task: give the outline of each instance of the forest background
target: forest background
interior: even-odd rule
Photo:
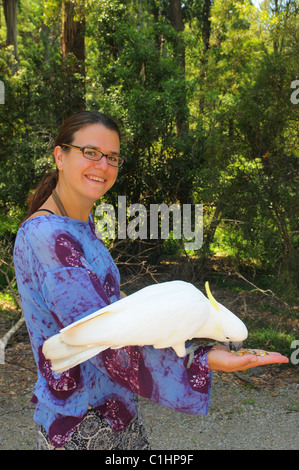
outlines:
[[[272,323],[267,339],[269,347],[280,335],[287,349],[298,336],[298,315],[296,305],[298,294],[298,147],[299,81],[298,0],[264,0],[258,8],[249,0],[77,0],[3,0],[0,9],[0,74],[2,98],[0,107],[0,200],[1,269],[0,280],[1,299],[14,304],[20,314],[11,256],[15,234],[26,213],[26,200],[45,172],[53,167],[53,144],[58,128],[67,116],[82,109],[102,110],[115,117],[122,131],[122,155],[127,159],[115,186],[105,198],[106,202],[117,205],[117,195],[126,195],[128,205],[138,202],[148,208],[150,204],[203,204],[204,214],[203,246],[196,252],[185,251],[183,240],[141,240],[109,241],[109,246],[120,266],[135,279],[142,274],[154,275],[159,267],[191,282],[201,281],[208,275],[214,286],[226,286],[236,295],[250,289],[277,301],[260,307],[263,313],[270,312],[275,324],[282,315],[293,320],[275,330]],[[17,315],[7,313],[6,322],[14,323]]]

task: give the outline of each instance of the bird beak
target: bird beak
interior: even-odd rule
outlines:
[[[229,351],[234,350],[232,351],[237,351],[242,347],[243,343],[244,342],[226,342],[224,343],[226,347],[227,347]]]

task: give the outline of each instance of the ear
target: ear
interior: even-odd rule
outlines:
[[[54,154],[56,165],[59,171],[63,169],[63,151],[61,146],[56,146],[54,149]]]

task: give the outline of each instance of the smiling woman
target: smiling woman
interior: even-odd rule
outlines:
[[[124,160],[119,154],[120,150],[120,132],[118,127],[112,119],[104,114],[96,112],[84,111],[72,116],[65,121],[55,143],[54,155],[57,168],[54,172],[46,175],[34,194],[28,199],[29,209],[27,217],[34,217],[40,215],[40,210],[49,210],[58,215],[66,214],[72,218],[87,221],[94,202],[109,190],[116,180],[119,168]],[[51,193],[55,188],[54,199]]]
[[[137,394],[176,410],[192,414],[207,414],[212,379],[211,370],[237,370],[272,362],[283,362],[281,357],[236,356],[225,350],[199,346],[194,353],[194,360],[188,369],[188,358],[178,357],[172,348],[153,349],[149,346],[127,346],[119,348],[110,348],[85,361],[57,375],[52,369],[51,362],[43,354],[43,345],[48,338],[58,334],[61,329],[121,299],[119,272],[106,246],[96,235],[91,209],[94,203],[112,187],[117,177],[120,164],[120,134],[116,125],[111,119],[100,113],[84,111],[69,118],[63,125],[55,144],[54,155],[57,168],[54,173],[47,175],[31,199],[28,216],[19,229],[14,248],[14,264],[22,307],[30,338],[38,372],[38,378],[32,400],[36,406],[34,417],[37,424],[37,448],[42,449],[102,449],[133,450],[149,448],[145,429],[138,405]],[[134,323],[129,328],[136,328]]]
[[[65,144],[56,146],[54,150],[55,161],[59,172],[58,181],[56,188],[56,192],[61,200],[69,217],[81,220],[87,221],[92,207],[96,200],[102,197],[114,184],[116,180],[118,172],[118,166],[111,164],[112,155],[118,156],[120,151],[120,144],[118,132],[107,128],[101,124],[90,124],[75,132],[72,143],[68,145]],[[87,154],[86,150],[89,146],[94,149],[100,148],[102,152],[97,152],[101,158],[92,161],[90,152]],[[45,205],[51,204],[52,200],[46,201]]]

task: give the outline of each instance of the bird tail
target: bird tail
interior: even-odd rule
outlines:
[[[105,346],[94,345],[86,346],[75,346],[69,345],[65,343],[61,340],[61,336],[62,335],[58,334],[51,337],[43,343],[43,353],[47,359],[51,361],[51,366],[53,370],[57,373],[61,373],[87,360],[108,348]]]

